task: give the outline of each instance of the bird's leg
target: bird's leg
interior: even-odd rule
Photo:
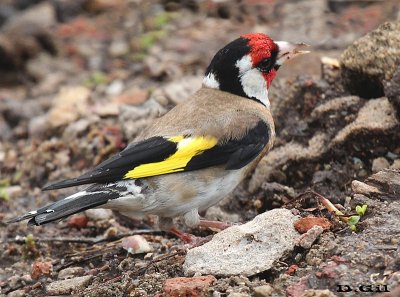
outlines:
[[[169,230],[170,232],[174,234],[179,238],[186,243],[188,248],[192,248],[198,246],[199,246],[211,240],[212,236],[202,237],[198,237],[189,233],[186,233],[181,231],[175,227],[171,227]]]
[[[199,226],[200,226],[217,229],[222,230],[223,230],[231,226],[232,226],[232,224],[227,222],[215,221],[210,220],[200,219]]]

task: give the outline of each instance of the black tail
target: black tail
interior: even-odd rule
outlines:
[[[69,216],[76,213],[105,204],[111,199],[115,199],[119,197],[118,191],[98,185],[93,185],[87,189],[67,197],[54,203],[50,204],[35,211],[31,211],[24,215],[10,220],[6,223],[13,223],[28,220],[28,225],[41,225],[55,221]]]

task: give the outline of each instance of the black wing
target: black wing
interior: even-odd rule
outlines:
[[[214,166],[225,165],[227,170],[240,169],[252,161],[263,149],[268,142],[270,137],[268,126],[263,121],[259,121],[257,125],[248,131],[241,139],[229,140],[222,143],[216,143],[211,146],[210,142],[204,141],[207,145],[203,150],[197,140],[197,147],[184,157],[189,161],[182,164],[182,149],[177,138],[155,137],[150,138],[131,145],[118,154],[103,162],[90,171],[76,178],[62,181],[51,184],[43,188],[43,190],[49,190],[94,183],[106,183],[128,178],[126,175],[144,165],[154,165],[150,173],[146,170],[146,174],[138,174],[133,178],[139,178],[177,172],[192,171]],[[189,138],[196,139],[205,137],[187,136],[177,136],[182,140]],[[166,169],[162,167],[167,163],[176,166]],[[174,162],[175,157],[180,162]],[[159,166],[160,170],[156,170]]]

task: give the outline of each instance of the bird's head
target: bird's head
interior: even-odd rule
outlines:
[[[267,107],[269,107],[268,90],[280,66],[286,61],[294,57],[309,52],[301,50],[306,44],[295,44],[283,41],[273,41],[268,35],[261,33],[245,34],[228,44],[223,48],[217,52],[207,69],[203,82],[204,86],[232,93],[239,96],[245,97],[259,101]]]

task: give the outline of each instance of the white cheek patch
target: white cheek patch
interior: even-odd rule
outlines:
[[[246,55],[236,62],[236,66],[239,70],[239,73],[240,75],[244,73],[252,68],[252,63],[250,55]]]
[[[251,58],[248,54],[241,59],[237,61],[236,65],[239,70],[240,81],[244,92],[248,97],[257,99],[268,108],[270,107],[270,103],[268,98],[268,94],[267,85],[266,81],[262,74],[262,72],[252,66]]]
[[[207,76],[204,77],[203,81],[203,85],[207,87],[215,89],[219,89],[219,83],[216,79],[214,74],[210,72]]]

